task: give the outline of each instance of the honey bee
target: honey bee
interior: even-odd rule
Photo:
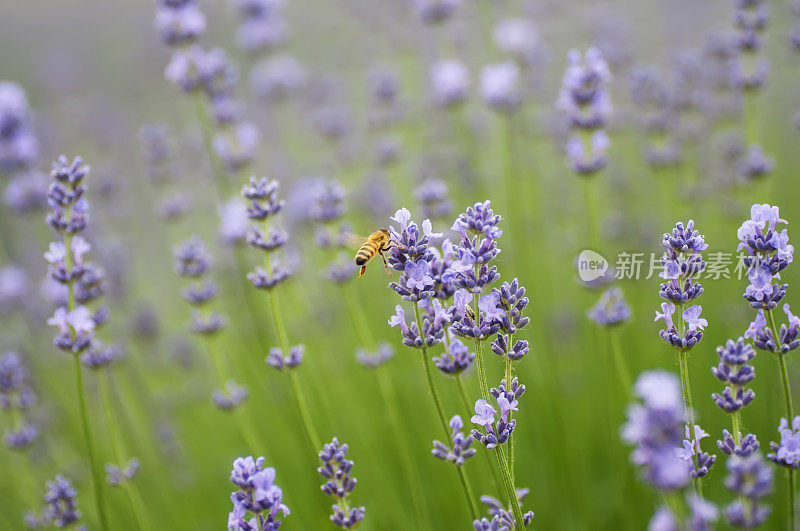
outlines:
[[[380,255],[384,263],[387,274],[391,277],[391,273],[387,262],[384,253],[393,247],[398,247],[397,243],[391,239],[391,233],[385,228],[381,228],[370,235],[359,249],[355,256],[355,261],[356,265],[360,266],[359,279],[366,272],[366,265],[376,254]]]

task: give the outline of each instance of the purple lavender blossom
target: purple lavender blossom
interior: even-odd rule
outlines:
[[[462,0],[413,0],[412,4],[423,23],[428,24],[436,24],[443,23],[450,19],[456,9],[460,4]]]
[[[772,493],[773,469],[765,464],[763,459],[757,452],[746,457],[732,456],[727,461],[728,475],[725,479],[725,486],[734,493],[747,499],[747,507],[739,499],[726,506],[724,511],[726,518],[731,525],[743,528],[754,528],[762,524],[770,512],[769,507],[762,505],[761,500]]]
[[[238,172],[253,162],[261,139],[261,133],[255,125],[249,122],[240,122],[229,128],[220,132],[214,137],[212,146],[215,152],[220,158],[228,170],[233,173]]]
[[[278,370],[292,370],[301,364],[304,356],[305,346],[303,344],[291,346],[288,354],[284,355],[280,348],[274,347],[270,349],[269,354],[266,359],[266,363],[270,366]]]
[[[282,490],[274,483],[275,477],[275,468],[263,468],[265,460],[263,456],[255,460],[251,455],[244,458],[239,457],[233,463],[233,468],[230,475],[230,481],[239,489],[230,494],[233,508],[228,517],[227,530],[234,531],[277,530],[282,523],[280,518],[288,516],[290,512],[289,508],[282,502]],[[247,520],[248,512],[254,516]]]
[[[234,197],[222,204],[218,205],[217,209],[220,220],[220,226],[218,232],[220,239],[228,245],[235,245],[245,240],[247,236],[249,225],[246,205],[238,198]]]
[[[387,257],[387,261],[390,267],[402,273],[398,281],[390,284],[391,288],[406,301],[416,302],[433,297],[435,293],[433,289],[434,283],[431,273],[431,265],[436,257],[430,248],[430,239],[441,237],[441,233],[433,233],[431,222],[427,219],[423,221],[421,229],[411,218],[410,212],[402,207],[391,219],[399,224],[399,229],[391,225],[390,230],[392,239],[397,245],[391,249]]]
[[[583,57],[578,50],[572,50],[567,54],[568,65],[564,75],[557,103],[558,108],[567,113],[571,126],[579,129],[596,130],[605,126],[611,111],[611,105],[606,87],[611,78],[608,66],[599,50],[595,48],[590,48]]]
[[[625,300],[621,288],[617,287],[612,287],[603,292],[598,302],[591,308],[587,312],[587,316],[594,322],[603,326],[610,327],[616,326],[630,319],[632,314],[631,309]]]
[[[430,81],[433,100],[439,106],[448,108],[457,106],[465,101],[468,96],[470,85],[470,77],[468,69],[463,63],[454,60],[435,62],[430,68]]]
[[[512,55],[518,62],[527,63],[531,62],[539,41],[536,27],[529,21],[524,19],[505,19],[498,23],[493,32],[493,39],[498,49],[507,54]]]
[[[277,192],[279,185],[277,181],[264,178],[258,179],[251,177],[248,184],[242,187],[242,196],[248,200],[247,214],[250,219],[262,224],[253,224],[246,239],[251,246],[264,252],[267,258],[268,270],[258,266],[246,276],[253,284],[258,289],[270,290],[287,280],[291,274],[290,270],[277,262],[271,255],[288,241],[288,235],[283,231],[275,227],[267,226],[269,220],[280,212],[285,205],[285,201],[278,198]]]
[[[47,504],[45,511],[45,518],[49,521],[53,522],[55,526],[60,528],[69,527],[80,519],[81,514],[77,507],[77,493],[70,481],[59,474],[54,480],[47,482],[46,486],[47,490],[45,496],[45,500]]]
[[[740,433],[737,434],[740,440],[740,445],[736,443],[731,433],[726,430],[722,430],[723,438],[717,441],[718,448],[727,455],[736,455],[740,457],[746,457],[753,454],[759,449],[760,445],[755,435],[751,433],[744,436]]]
[[[110,485],[116,487],[120,487],[134,479],[138,473],[140,466],[140,462],[136,457],[130,459],[124,468],[111,464],[106,464],[105,467],[107,475],[106,478],[106,482]]]
[[[220,410],[229,411],[233,410],[246,400],[249,396],[249,392],[246,386],[240,385],[230,379],[225,385],[225,390],[217,389],[213,391],[211,398],[215,406]]]
[[[719,510],[716,505],[695,494],[686,494],[686,501],[689,508],[689,515],[684,525],[667,506],[663,506],[658,509],[651,519],[648,525],[648,531],[676,531],[680,529],[688,529],[694,531],[707,531],[714,528],[714,523],[719,519]]]
[[[474,439],[471,435],[464,435],[461,431],[464,425],[460,415],[456,415],[451,418],[449,425],[452,430],[451,440],[452,442],[452,448],[437,440],[433,441],[432,455],[438,459],[451,462],[458,466],[463,466],[466,460],[475,455],[476,451],[474,448],[470,448]]]
[[[216,298],[218,291],[216,285],[209,281],[205,277],[211,267],[212,259],[205,246],[197,236],[185,241],[174,249],[174,269],[177,274],[192,281],[183,294],[185,300],[193,307],[190,329],[195,333],[203,335],[214,335],[227,325],[225,318],[213,310],[207,309],[211,301]]]
[[[421,207],[423,217],[433,219],[439,219],[444,218],[450,215],[452,210],[452,203],[449,197],[446,183],[437,179],[427,179],[414,190],[415,196]]]
[[[259,63],[253,67],[251,74],[251,83],[255,93],[261,98],[271,101],[277,101],[291,96],[299,91],[306,85],[308,76],[306,69],[296,58],[285,54],[277,54]]]
[[[739,162],[737,168],[741,176],[748,180],[757,180],[767,175],[772,172],[775,166],[774,160],[764,155],[762,146],[756,145],[749,145],[745,155]]]
[[[513,432],[516,426],[516,419],[509,418],[509,412],[518,411],[518,399],[524,394],[525,386],[519,384],[515,377],[510,387],[506,388],[506,383],[504,379],[497,388],[492,388],[491,392],[496,402],[497,409],[484,399],[477,400],[474,407],[475,413],[471,418],[472,423],[484,428],[485,434],[477,429],[472,429],[471,433],[474,438],[490,450],[506,442]],[[500,418],[495,419],[499,409]]]
[[[781,466],[794,469],[800,468],[800,416],[796,416],[792,421],[790,428],[786,418],[781,418],[778,430],[780,435],[780,443],[770,442],[771,453],[767,454],[767,458],[774,463]]]
[[[344,202],[345,198],[345,190],[339,182],[333,179],[319,179],[313,183],[309,192],[311,199],[311,203],[308,210],[308,217],[316,222],[327,223],[337,220],[344,214],[345,208]]]
[[[717,353],[720,359],[719,364],[711,369],[712,374],[727,386],[721,395],[716,393],[712,394],[712,398],[718,407],[729,413],[734,413],[750,403],[755,397],[755,392],[751,389],[745,389],[745,385],[751,382],[755,377],[755,372],[753,366],[748,364],[755,356],[755,351],[750,345],[744,343],[744,338],[740,338],[735,342],[729,339],[724,346],[717,347]]]
[[[452,338],[449,345],[441,355],[433,358],[433,362],[442,373],[452,375],[459,375],[470,367],[475,358],[475,354],[457,338]]]
[[[694,438],[691,437],[688,424],[685,428],[685,438],[682,442],[682,448],[676,449],[675,452],[676,456],[690,467],[689,474],[694,479],[705,477],[710,469],[716,461],[716,456],[702,451],[700,441],[709,435],[699,426],[694,424]]]
[[[520,102],[520,96],[517,87],[519,76],[519,68],[512,61],[485,66],[481,72],[481,93],[487,105],[494,111],[509,113],[516,109]]]
[[[394,356],[394,348],[391,344],[384,342],[380,342],[377,346],[375,352],[369,352],[365,349],[361,348],[357,349],[356,354],[357,361],[363,366],[367,368],[377,368],[384,364]]]
[[[16,265],[11,264],[0,269],[0,315],[8,315],[23,304],[27,293],[28,280],[24,270]]]
[[[193,0],[179,1],[159,0],[154,23],[154,27],[161,37],[163,42],[170,46],[183,46],[195,42],[204,32],[206,28],[206,17],[198,7]]]
[[[516,528],[513,513],[510,506],[506,507],[500,501],[493,497],[486,495],[480,497],[481,502],[486,505],[489,518],[484,517],[478,520],[473,520],[473,526],[476,531],[509,531]],[[517,502],[521,508],[524,500],[529,493],[529,489],[516,489]],[[531,510],[523,514],[523,524],[527,527],[532,521],[534,514]]]
[[[644,480],[663,490],[674,490],[682,488],[690,482],[689,465],[676,456],[675,452],[680,446],[685,420],[680,383],[677,377],[667,371],[649,371],[641,374],[634,385],[635,392],[642,399],[642,403],[631,404],[627,412],[628,420],[622,428],[621,436],[624,441],[635,446],[630,458],[633,463],[642,467],[642,475]]]
[[[327,480],[321,487],[322,492],[333,498],[336,503],[332,506],[333,512],[330,518],[334,525],[346,529],[355,529],[365,517],[365,507],[359,507],[349,508],[348,499],[356,485],[356,479],[350,476],[354,462],[345,458],[349,448],[347,444],[340,445],[335,436],[330,443],[326,443],[318,455],[323,464],[317,470],[320,475]]]
[[[0,80],[0,173],[17,171],[32,166],[39,154],[39,142],[33,129],[31,114],[26,94],[22,87],[15,83]]]

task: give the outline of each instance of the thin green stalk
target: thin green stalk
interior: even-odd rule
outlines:
[[[82,370],[80,359],[78,355],[74,355],[75,379],[78,392],[78,398],[82,429],[85,441],[90,466],[92,487],[95,495],[95,499],[100,523],[100,527],[103,531],[108,529],[105,504],[101,480],[99,476],[89,422],[83,385]]]
[[[382,366],[374,368],[374,372],[382,399],[387,409],[389,420],[399,448],[403,466],[409,485],[409,489],[415,512],[422,519],[427,519],[427,512],[421,496],[421,490],[412,486],[420,484],[411,456],[407,441],[401,426],[400,416],[397,410],[397,403],[391,379]],[[376,346],[361,305],[358,304],[354,297],[350,286],[343,286],[344,297],[361,343],[368,348],[372,348]]]
[[[205,335],[203,337],[208,357],[211,358],[214,369],[220,382],[221,390],[224,390],[231,377],[225,360],[223,359],[221,350],[216,348],[212,337]],[[231,413],[238,431],[243,441],[251,453],[265,454],[262,447],[257,438],[252,431],[249,423],[241,417],[238,406]]]
[[[619,341],[618,334],[616,329],[608,329],[612,347],[612,354],[620,385],[625,389],[625,394],[626,398],[630,398],[632,387],[630,375]]]
[[[108,529],[108,524],[104,496],[96,460],[89,421],[83,383],[82,368],[79,355],[73,354],[74,361],[75,377],[82,431],[85,441],[89,461],[91,481],[97,509],[100,527],[104,531]],[[64,234],[65,256],[65,270],[69,272],[72,270],[72,252],[71,248],[72,234]],[[73,282],[68,282],[67,287],[68,294],[67,301],[67,313],[71,312],[76,308]],[[67,207],[65,217],[68,222],[71,218],[71,208]],[[73,328],[70,333],[73,341],[77,338]]]
[[[440,398],[433,381],[431,368],[427,353],[427,347],[423,346],[420,350],[425,371],[428,387],[434,402],[435,408],[443,430],[444,436],[444,440],[449,440],[450,436],[450,430],[449,425],[444,414]],[[461,467],[457,467],[463,490],[472,514],[472,520],[479,519],[479,512],[473,495],[468,480],[461,469]],[[422,333],[422,321],[418,306],[414,304],[414,310],[418,330]]]
[[[293,393],[299,410],[306,434],[314,452],[320,451],[321,447],[320,440],[312,420],[308,412],[305,398],[297,376],[294,370],[290,369],[288,373]],[[269,290],[268,295],[270,302],[272,312],[273,324],[280,343],[281,349],[284,355],[288,354],[290,347],[288,336],[281,312],[280,313],[277,297],[273,290]],[[271,259],[269,253],[266,256],[266,264],[267,272],[271,277],[272,273]],[[268,218],[264,219],[264,231],[265,237],[268,233]]]
[[[97,380],[102,402],[106,422],[106,426],[111,440],[115,460],[118,466],[122,468],[127,460],[128,456],[119,433],[119,429],[114,415],[110,396],[106,382],[106,378],[111,378],[107,368],[103,374],[97,373]],[[129,482],[124,485],[124,489],[128,495],[137,523],[138,527],[143,530],[152,529],[150,524],[136,485],[134,482]]]
[[[503,477],[504,483],[509,504],[513,514],[516,528],[520,530],[525,529],[523,516],[513,485],[507,462],[502,452],[501,452],[497,446],[493,451],[498,461],[498,467]]]
[[[514,432],[512,432],[508,439],[508,444],[507,448],[509,472],[512,480],[512,487],[515,487],[515,468],[514,445]],[[505,370],[506,388],[509,388],[515,372],[513,362],[507,355],[505,358]],[[509,349],[514,347],[513,333],[508,336],[508,343]],[[510,423],[513,416],[513,411],[508,411],[508,419]]]
[[[480,338],[475,338],[476,348],[476,361],[479,384],[482,397],[484,400],[489,401],[490,397],[489,388],[487,382],[482,349],[482,342]],[[476,324],[478,324],[480,317],[480,311],[478,305],[478,298],[477,294],[473,296],[473,308],[475,316]],[[476,279],[479,275],[479,266],[477,264],[474,266]],[[476,246],[481,243],[476,241]]]
[[[790,426],[794,417],[792,399],[787,367],[784,353],[779,351],[775,353],[779,362],[779,370],[781,379],[786,412],[787,421]],[[790,522],[790,529],[794,530],[797,529],[796,503],[796,497],[794,477],[794,469],[787,467],[787,495],[788,511]],[[777,346],[778,338],[778,328],[775,322],[772,310],[767,310],[774,340]]]
[[[196,116],[199,123],[204,147],[213,179],[216,185],[218,197],[221,199],[229,195],[230,187],[230,183],[221,167],[217,164],[216,159],[213,155],[211,128],[211,124],[209,120],[208,113],[204,107],[203,94],[201,91],[197,91],[194,98]]]
[[[679,366],[682,392],[685,411],[685,419],[689,432],[689,436],[693,437],[696,422],[694,414],[688,370],[688,351],[684,350],[678,350],[677,354]],[[682,316],[683,304],[677,304],[675,313],[678,321],[678,329],[680,337],[685,337],[685,323]],[[703,497],[702,478],[698,478],[693,481],[693,486],[697,495]]]
[[[597,250],[599,244],[598,225],[596,208],[594,196],[593,184],[595,177],[591,176],[583,177],[586,208],[588,242],[591,248]]]
[[[737,447],[741,445],[741,433],[739,414],[738,410],[731,413],[733,436]],[[740,494],[739,499],[745,513],[746,519],[749,519],[751,511],[749,500],[744,496]]]

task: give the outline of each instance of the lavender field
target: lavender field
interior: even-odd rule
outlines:
[[[449,530],[624,530],[800,529],[800,416],[793,413],[800,386],[799,268],[793,262],[794,229],[800,221],[800,1],[726,0],[660,2],[521,0],[226,0],[8,1],[0,4],[0,465],[0,529],[177,530],[263,531],[276,529]]]

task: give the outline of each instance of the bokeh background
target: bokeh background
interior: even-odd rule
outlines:
[[[517,372],[528,388],[517,417],[517,484],[532,490],[525,503],[539,529],[643,529],[661,499],[640,481],[619,434],[627,396],[611,364],[610,335],[584,315],[600,295],[579,283],[573,260],[588,245],[586,195],[594,206],[599,236],[597,249],[613,261],[618,252],[638,252],[658,254],[661,235],[679,220],[694,219],[713,252],[736,252],[736,231],[754,202],[777,204],[791,229],[800,218],[797,179],[800,58],[789,39],[800,18],[788,2],[770,2],[770,19],[759,54],[771,61],[767,83],[747,99],[719,79],[718,66],[728,60],[720,44],[733,33],[734,1],[648,2],[464,1],[443,24],[424,24],[413,4],[400,1],[289,2],[281,9],[289,30],[285,41],[252,54],[237,45],[238,13],[227,1],[198,3],[208,20],[202,47],[223,47],[240,72],[238,94],[261,133],[253,164],[229,176],[226,196],[211,173],[193,98],[163,79],[170,52],[153,27],[154,2],[4,1],[0,7],[0,79],[17,83],[26,90],[41,150],[32,168],[46,173],[58,154],[81,155],[92,168],[88,183],[92,214],[87,236],[107,276],[105,302],[112,316],[104,334],[125,353],[112,367],[112,408],[129,452],[143,463],[136,481],[154,529],[219,529],[225,526],[232,488],[228,480],[232,460],[239,455],[266,454],[292,512],[283,525],[290,530],[327,528],[328,499],[319,492],[316,455],[308,446],[287,379],[263,363],[269,347],[277,345],[266,299],[243,276],[261,257],[242,243],[232,245],[219,237],[219,208],[252,175],[279,179],[287,204],[281,222],[292,238],[286,256],[296,275],[280,288],[282,308],[292,341],[306,345],[300,380],[321,437],[349,442],[358,484],[352,499],[368,508],[362,529],[469,529],[469,516],[452,467],[430,457],[431,440],[440,436],[418,356],[386,322],[400,300],[389,288],[380,263],[371,264],[364,278],[339,286],[325,278],[329,262],[352,251],[319,246],[320,228],[307,216],[319,178],[336,179],[346,191],[344,221],[359,235],[390,224],[389,215],[406,206],[419,221],[425,213],[415,190],[433,178],[445,184],[450,207],[434,213],[434,229],[446,231],[465,206],[488,198],[503,219],[498,266],[503,279],[519,278],[528,291],[532,323],[521,335],[532,343]],[[73,479],[86,525],[97,528],[78,418],[71,359],[52,345],[53,330],[44,324],[53,309],[42,287],[47,267],[42,255],[52,237],[41,208],[19,214],[6,200],[0,206],[0,266],[24,270],[24,298],[3,301],[0,348],[22,354],[39,401],[29,412],[41,436],[27,452],[0,451],[0,528],[21,529],[24,510],[41,511],[45,481],[61,473]],[[173,270],[172,247],[194,234],[204,240],[215,258],[212,278],[221,286],[217,307],[230,323],[217,340],[236,378],[251,390],[242,412],[264,450],[245,446],[230,415],[215,408],[209,396],[218,383],[205,349],[188,331],[189,309],[180,294],[185,285]],[[573,174],[565,159],[566,117],[555,106],[568,49],[599,48],[611,67],[608,167],[589,178]],[[730,420],[708,397],[722,387],[711,375],[716,346],[745,332],[753,313],[741,296],[746,279],[706,280],[700,303],[710,326],[688,361],[699,422],[716,440]],[[660,303],[657,278],[620,280],[633,317],[615,330],[632,374],[658,366],[678,373],[673,351],[660,340],[651,316]],[[492,39],[495,25],[508,18],[528,20],[536,30],[517,85],[522,104],[511,114],[494,112],[481,99],[479,73],[484,65],[513,59]],[[775,439],[782,406],[776,360],[761,352],[755,359],[757,399],[743,414],[745,429],[758,434],[763,446]],[[279,54],[292,55],[304,69],[303,81],[283,99],[259,97],[250,80],[254,66]],[[465,104],[445,109],[432,101],[428,69],[436,59],[459,59],[469,69],[471,84]],[[354,354],[363,345],[345,298],[362,308],[372,337],[395,346],[395,357],[377,372],[359,365]],[[169,128],[169,183],[154,185],[138,133],[152,122]],[[98,453],[105,462],[112,453],[94,374],[87,371],[87,394]],[[755,140],[775,165],[768,175],[751,179],[741,173],[742,145]],[[138,528],[123,490],[106,487],[113,530]],[[376,102],[368,81],[382,70],[394,74],[399,92],[389,111]],[[641,106],[632,89],[643,68],[655,74],[667,97]],[[653,141],[667,139],[680,147],[679,163],[664,167],[649,165],[645,152]],[[724,455],[705,483],[707,498],[722,506],[734,498],[723,486]],[[777,469],[769,529],[785,527],[783,471]],[[467,416],[451,379],[437,372],[437,384],[449,413]],[[479,457],[466,464],[476,494],[494,494],[484,462]],[[158,215],[162,200],[177,194],[186,200],[187,211],[172,221]],[[641,119],[655,108],[673,117],[666,133],[652,134]],[[402,424],[402,442],[393,433],[383,392],[388,384]],[[799,273],[791,266],[782,274],[792,303]],[[503,363],[488,354],[489,383],[500,380]],[[418,481],[410,483],[403,466],[402,448],[408,448]],[[423,515],[414,514],[411,490],[423,499]],[[464,377],[470,392],[479,397],[474,371]],[[796,383],[797,363],[789,356],[790,377]]]

